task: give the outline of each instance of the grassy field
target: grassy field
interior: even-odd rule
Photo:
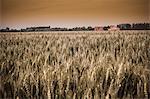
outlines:
[[[86,33],[20,33],[0,33],[0,95],[0,99],[66,99],[146,99],[150,98],[150,33],[142,31],[129,31],[119,32],[112,32],[94,33],[90,32]]]

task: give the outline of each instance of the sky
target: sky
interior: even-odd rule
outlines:
[[[3,1],[0,0],[0,27],[2,22],[1,20],[2,18],[2,10],[1,12],[2,8],[2,3],[1,2]]]
[[[62,27],[67,27],[86,26],[95,26],[102,25],[100,26],[106,25],[124,23],[148,22],[149,22],[150,17],[150,6],[149,8],[150,3],[149,0],[1,0],[1,4],[0,6],[1,11],[0,15],[1,21],[1,27],[19,28],[23,28],[33,26],[41,26]]]

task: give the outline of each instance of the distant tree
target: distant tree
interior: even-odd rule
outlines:
[[[120,24],[116,26],[119,28],[121,29],[119,30],[130,30],[132,28],[131,24],[127,24],[129,23],[125,24]]]
[[[81,26],[81,29],[82,31],[87,29],[83,26],[82,28]]]
[[[104,25],[103,30],[107,30],[111,27],[109,26],[105,26]]]
[[[88,26],[87,30],[90,31],[95,29],[90,26]]]
[[[137,30],[149,30],[150,28],[150,23],[133,23],[132,25],[132,29]]]

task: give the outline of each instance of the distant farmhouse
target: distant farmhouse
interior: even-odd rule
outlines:
[[[103,27],[97,26],[94,28],[94,31],[103,31],[104,30]]]
[[[116,31],[120,30],[120,28],[114,25],[111,25],[109,29],[107,30],[112,31]]]

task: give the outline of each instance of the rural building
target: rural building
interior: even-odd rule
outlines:
[[[103,27],[96,27],[95,26],[94,31],[103,31]]]
[[[111,25],[109,29],[107,30],[112,31],[117,31],[121,29],[114,25]]]

